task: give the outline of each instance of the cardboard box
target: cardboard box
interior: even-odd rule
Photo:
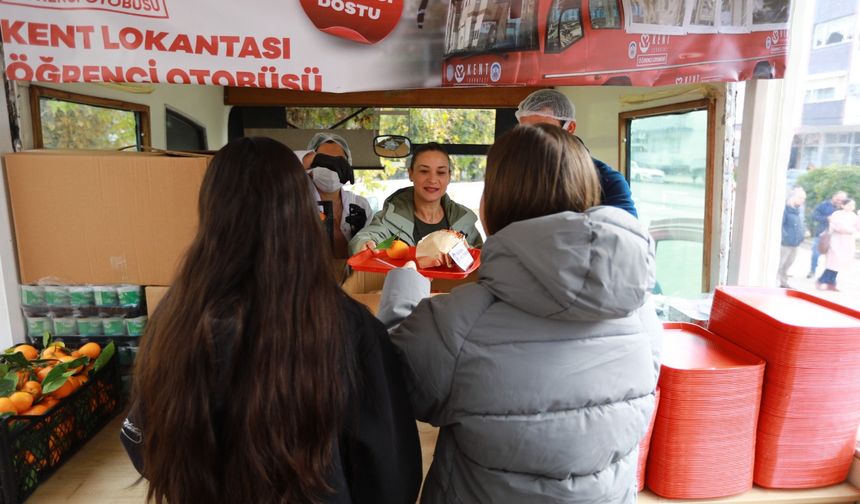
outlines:
[[[101,151],[31,151],[5,154],[5,161],[21,282],[32,283],[49,276],[68,283],[128,283],[144,285],[169,285],[179,260],[196,232],[198,192],[209,156],[174,157],[162,154]]]
[[[145,294],[147,309],[147,315],[151,317],[155,309],[169,288],[166,286],[145,286]]]

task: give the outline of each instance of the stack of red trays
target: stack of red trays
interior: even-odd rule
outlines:
[[[645,486],[645,471],[650,445],[650,441],[655,421],[660,399],[660,390],[657,386],[655,393],[655,401],[654,410],[646,433],[640,442],[639,447],[639,453],[637,469],[638,490],[641,492]]]
[[[715,498],[743,493],[752,487],[753,477],[755,438],[764,367],[764,362],[759,358],[699,326],[685,323],[664,323],[662,366],[659,382],[661,396],[652,436],[646,476],[648,486],[654,493],[667,498]]]
[[[767,361],[756,445],[755,484],[770,488],[811,488],[831,485],[844,481],[852,463],[857,428],[860,423],[860,312],[801,292],[781,289],[722,287],[715,292],[708,329],[763,357]]]

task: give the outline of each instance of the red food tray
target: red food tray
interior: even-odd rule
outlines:
[[[765,362],[761,358],[697,325],[682,323],[664,323],[662,362],[659,384],[661,396],[653,428],[645,478],[648,487],[659,496],[672,499],[716,498],[743,493],[753,486],[755,439]]]
[[[415,259],[415,247],[410,245],[406,257],[399,259],[390,258],[384,250],[375,255],[371,250],[364,250],[354,255],[348,259],[347,264],[356,271],[379,273],[386,273],[392,269],[401,267],[407,262]],[[468,248],[474,260],[471,266],[465,271],[460,270],[457,266],[447,267],[443,266],[432,268],[418,268],[417,271],[422,275],[428,278],[449,279],[464,279],[480,267],[480,249],[474,248]]]
[[[657,414],[657,410],[660,400],[660,390],[658,386],[655,391],[655,404],[647,432],[640,442],[639,447],[639,455],[637,469],[638,490],[641,492],[645,487],[645,472],[653,429]]]
[[[783,289],[740,287],[719,287],[715,294],[708,328],[767,360],[756,440],[754,483],[767,488],[805,488],[831,485],[844,480],[853,460],[857,424],[860,419],[860,345],[860,312],[802,292]]]

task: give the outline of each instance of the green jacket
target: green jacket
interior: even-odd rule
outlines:
[[[365,242],[372,241],[379,243],[393,235],[409,245],[415,246],[413,237],[414,229],[414,210],[413,187],[407,187],[397,191],[386,199],[382,210],[376,213],[368,224],[351,239],[349,246],[351,255],[357,253]],[[480,247],[483,242],[482,238],[476,227],[477,217],[471,210],[455,202],[447,194],[442,197],[441,203],[446,217],[452,229],[464,234],[467,242],[472,247]]]

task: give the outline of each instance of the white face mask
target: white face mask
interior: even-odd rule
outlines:
[[[336,192],[341,189],[343,185],[340,181],[337,173],[327,168],[318,167],[310,170],[314,184],[319,190],[325,193],[331,193]]]

